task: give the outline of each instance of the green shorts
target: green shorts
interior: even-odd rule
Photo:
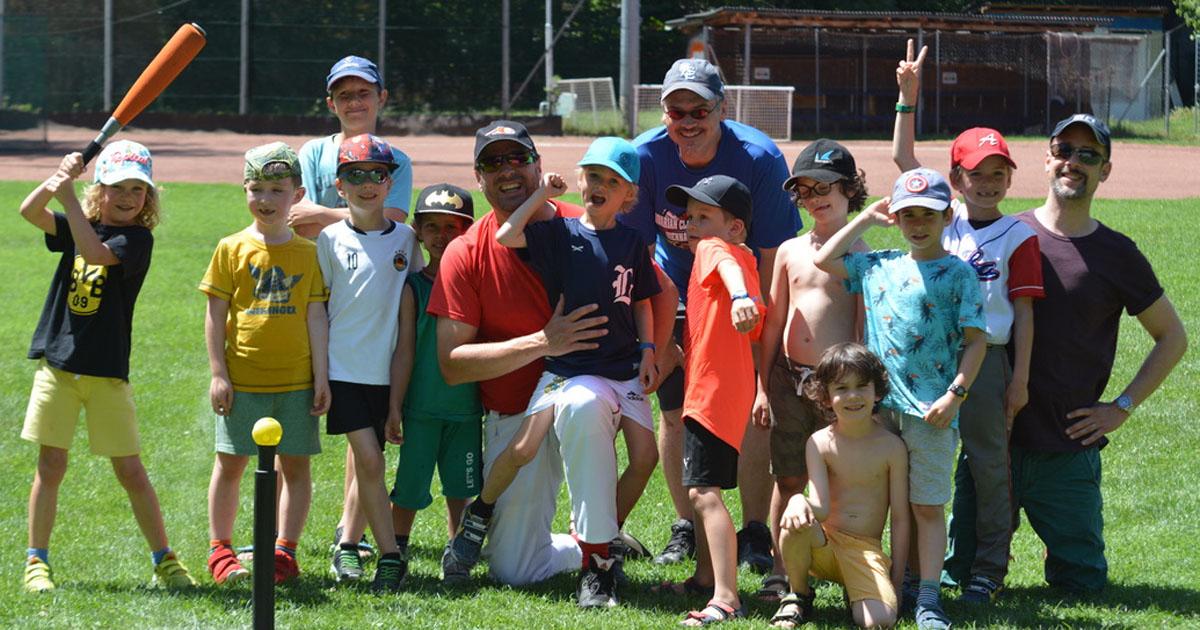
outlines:
[[[449,421],[419,416],[405,416],[403,423],[404,440],[401,446],[394,487],[390,495],[392,503],[403,509],[419,510],[429,506],[433,500],[430,489],[435,464],[438,470],[443,496],[450,498],[469,498],[477,495],[482,488],[482,420]]]
[[[902,439],[906,445],[909,456],[909,502],[918,505],[943,505],[951,499],[953,470],[959,435],[958,429],[951,427],[941,429],[935,428],[919,417],[906,414],[890,408],[881,408],[878,417],[882,426]]]
[[[309,414],[313,402],[313,389],[273,393],[253,393],[234,391],[233,408],[228,416],[216,416],[216,452],[247,456],[257,454],[258,450],[251,433],[255,422],[264,417],[274,417],[284,429],[276,453],[286,455],[314,455],[321,452],[319,429],[319,418]]]

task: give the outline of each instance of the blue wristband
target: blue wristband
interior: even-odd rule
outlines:
[[[640,342],[639,345],[639,350],[642,351],[649,349],[649,350],[654,351],[656,350],[656,344],[649,342]]]
[[[732,300],[736,300],[745,298],[746,299],[750,299],[749,293],[745,292],[741,292],[736,294],[732,294],[731,297]]]

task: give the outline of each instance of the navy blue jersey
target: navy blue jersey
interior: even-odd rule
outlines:
[[[528,224],[525,229],[528,259],[543,281],[551,308],[564,296],[564,313],[593,302],[600,307],[588,316],[608,316],[607,335],[598,339],[599,348],[546,359],[546,370],[560,376],[596,375],[617,380],[628,380],[637,376],[641,354],[632,304],[661,292],[649,255],[646,242],[631,228],[618,224],[613,229],[596,231],[582,225],[578,219],[557,217],[551,220]]]
[[[721,174],[737,179],[749,188],[753,199],[752,219],[746,242],[757,258],[761,248],[776,248],[795,235],[802,227],[799,213],[782,186],[789,176],[788,165],[778,147],[762,131],[735,121],[725,119],[716,155],[710,164],[700,169],[689,168],[680,160],[678,148],[661,126],[644,132],[633,141],[641,160],[638,201],[631,211],[618,217],[619,222],[634,228],[648,244],[656,243],[655,259],[679,290],[682,301],[686,302],[688,282],[694,258],[687,246],[685,208],[670,204],[666,199],[666,189],[672,185],[692,186],[705,177]]]

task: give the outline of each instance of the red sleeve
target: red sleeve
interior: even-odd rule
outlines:
[[[708,238],[700,241],[697,247],[695,255],[694,268],[700,287],[709,287],[720,285],[722,281],[718,272],[718,266],[726,260],[737,263],[722,240],[715,238]]]
[[[1037,237],[1032,234],[1014,250],[1009,259],[1008,295],[1010,300],[1022,297],[1041,298],[1045,296],[1042,271],[1042,262]]]
[[[427,313],[439,317],[444,317],[476,327],[480,326],[482,309],[478,289],[473,281],[474,274],[470,273],[471,267],[471,252],[464,237],[459,237],[448,245],[441,261],[427,308]]]

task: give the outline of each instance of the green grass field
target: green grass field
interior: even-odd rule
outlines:
[[[132,366],[146,464],[160,496],[172,544],[201,581],[200,589],[174,595],[149,589],[150,556],[107,461],[87,452],[85,431],[80,430],[62,493],[51,558],[60,588],[52,594],[33,597],[20,590],[28,492],[38,449],[18,437],[35,365],[24,357],[57,257],[44,249],[39,232],[21,219],[15,209],[34,183],[4,182],[0,184],[0,265],[13,272],[0,303],[0,411],[7,424],[0,445],[0,472],[9,487],[0,506],[0,527],[10,533],[0,564],[0,626],[50,628],[107,627],[235,627],[251,625],[249,583],[231,588],[214,587],[204,568],[207,548],[206,491],[212,460],[213,427],[207,400],[208,371],[203,338],[204,296],[195,288],[219,238],[244,226],[249,220],[237,186],[168,184],[164,188],[165,220],[157,230],[153,264],[137,308]],[[1200,504],[1195,493],[1200,484],[1200,430],[1196,423],[1200,361],[1192,350],[1153,399],[1144,404],[1104,452],[1107,535],[1111,585],[1102,596],[1067,600],[1043,586],[1040,545],[1026,524],[1016,533],[1008,592],[991,608],[963,608],[946,592],[947,612],[963,627],[1200,627]],[[325,438],[325,453],[314,460],[314,506],[298,556],[304,572],[299,581],[277,591],[279,627],[528,627],[672,627],[682,612],[703,602],[650,594],[649,587],[663,579],[683,579],[691,567],[660,568],[642,561],[627,564],[632,584],[622,592],[623,606],[606,612],[579,612],[573,604],[574,576],[562,576],[533,588],[515,589],[492,584],[478,568],[471,587],[446,590],[437,581],[439,554],[445,539],[444,506],[435,505],[420,516],[413,538],[414,561],[404,593],[379,597],[360,589],[336,587],[329,573],[326,547],[340,510],[343,442]],[[1200,285],[1188,278],[1196,201],[1101,201],[1094,211],[1101,220],[1133,237],[1148,255],[1189,331],[1200,325]],[[662,479],[655,476],[627,528],[657,551],[665,542],[673,513]],[[1151,342],[1135,321],[1125,318],[1109,397],[1131,378]],[[751,617],[730,627],[764,627],[775,606],[752,601],[759,577],[745,570],[738,577]],[[816,627],[846,627],[839,588],[820,587]],[[252,476],[246,475],[236,543],[249,543]],[[896,245],[897,235],[876,229],[867,237],[875,247]],[[1005,208],[1017,212],[1037,203],[1031,200],[1010,200]],[[565,490],[560,501],[559,528],[566,531]]]

